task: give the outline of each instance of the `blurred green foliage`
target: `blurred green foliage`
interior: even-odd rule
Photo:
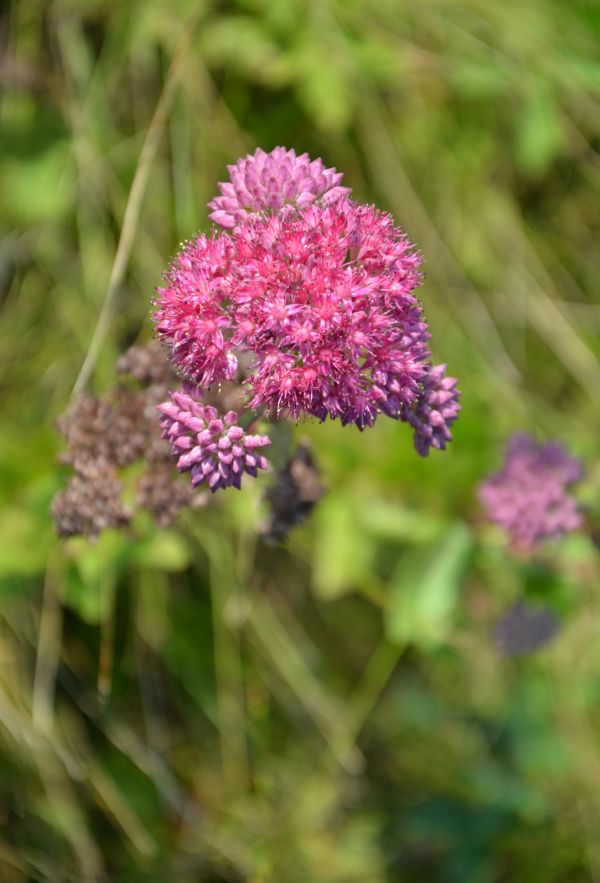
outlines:
[[[477,481],[500,463],[503,440],[516,428],[561,438],[590,465],[582,495],[592,522],[598,515],[600,196],[600,6],[590,0],[425,0],[411,4],[398,0],[144,0],[13,0],[2,12],[0,63],[0,338],[0,876],[6,881],[71,880],[333,883],[422,880],[443,883],[576,883],[600,876],[600,620],[598,555],[591,540],[576,536],[548,550],[535,565],[511,559],[498,532],[482,524],[474,492]],[[427,277],[420,292],[432,329],[434,354],[460,379],[464,406],[451,451],[419,460],[405,428],[383,420],[363,434],[332,424],[297,428],[311,438],[330,488],[310,523],[295,532],[285,547],[266,548],[256,539],[262,507],[258,485],[183,518],[175,529],[160,530],[141,518],[126,535],[108,532],[95,543],[56,540],[47,507],[64,480],[54,428],[96,335],[91,386],[100,391],[114,383],[114,360],[131,341],[148,338],[151,295],[179,241],[208,224],[206,206],[227,163],[258,146],[270,149],[281,143],[342,169],[355,194],[391,211],[423,252]],[[492,625],[513,600],[540,597],[562,618],[562,632],[546,649],[520,659],[503,660],[491,637]],[[110,282],[121,240],[118,285]]]

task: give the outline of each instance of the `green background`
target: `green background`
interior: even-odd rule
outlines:
[[[579,492],[589,525],[598,524],[600,197],[600,7],[596,0],[240,0],[236,2],[24,0],[5,6],[0,27],[0,407],[0,878],[4,881],[160,881],[246,883],[577,883],[600,878],[600,566],[589,532],[565,539],[531,562],[511,558],[500,533],[483,522],[476,484],[501,462],[505,440],[517,428],[561,440],[586,461],[587,477]],[[78,382],[100,393],[115,384],[114,362],[131,342],[149,339],[152,294],[180,241],[209,226],[206,205],[230,161],[281,143],[342,170],[355,195],[390,211],[423,253],[426,278],[419,292],[432,330],[433,355],[460,379],[463,409],[450,450],[419,459],[406,426],[383,419],[364,433],[334,424],[300,425],[295,434],[310,437],[329,489],[313,516],[283,547],[267,547],[257,538],[265,477],[160,531],[142,517],[126,535],[107,531],[97,542],[56,540],[48,504],[67,479],[54,424]],[[561,633],[546,648],[521,658],[503,659],[490,634],[509,604],[524,597],[543,599],[561,619]]]

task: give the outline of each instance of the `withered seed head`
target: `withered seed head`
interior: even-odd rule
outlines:
[[[105,527],[123,527],[133,514],[122,502],[122,488],[117,469],[144,459],[147,466],[138,483],[136,505],[148,509],[161,527],[171,524],[183,506],[194,504],[196,497],[173,469],[168,444],[160,438],[160,422],[156,406],[165,398],[167,389],[174,376],[161,346],[154,341],[146,347],[134,346],[117,361],[117,372],[130,376],[138,383],[117,386],[100,398],[87,393],[80,395],[58,421],[58,427],[67,444],[67,451],[60,456],[61,461],[72,465],[75,471],[66,488],[54,498],[52,512],[58,531],[62,536],[82,535],[95,536]]]
[[[157,341],[153,341],[145,345],[136,345],[129,348],[118,360],[116,364],[116,373],[130,375],[143,387],[158,384],[167,386],[172,382],[175,375],[168,361],[166,352],[163,346]]]
[[[270,506],[270,514],[260,533],[267,542],[277,542],[283,540],[291,529],[306,519],[325,492],[321,479],[321,472],[314,460],[308,442],[305,440],[298,443],[296,450],[283,469],[278,472],[276,482],[266,491],[266,498]]]
[[[58,421],[59,430],[67,442],[68,452],[62,455],[62,460],[78,468],[83,463],[100,458],[120,466],[127,465],[142,457],[147,441],[147,432],[144,426],[144,412],[146,405],[145,393],[121,389],[117,389],[102,400],[90,394],[82,394]]]
[[[80,462],[75,473],[64,490],[57,494],[53,501],[51,508],[58,533],[65,537],[80,535],[95,537],[104,529],[109,527],[120,528],[126,526],[130,519],[131,512],[123,503],[121,499],[122,486],[119,480],[114,465],[103,459]]]
[[[169,454],[165,459],[154,461],[141,477],[138,484],[136,501],[137,505],[149,511],[153,516],[157,524],[161,527],[169,526],[175,519],[183,507],[193,505],[201,505],[209,499],[207,494],[195,493],[186,482],[176,480],[176,474],[173,468],[172,459]]]

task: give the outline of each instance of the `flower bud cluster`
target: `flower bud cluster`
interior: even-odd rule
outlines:
[[[340,186],[343,175],[335,170],[325,168],[321,158],[311,161],[307,153],[297,156],[294,150],[287,150],[283,147],[278,147],[268,154],[261,149],[232,165],[228,166],[231,181],[218,184],[222,196],[215,197],[209,204],[211,221],[225,228],[231,228],[248,216],[265,210],[274,211],[281,210],[288,206],[303,208],[322,198],[326,204],[350,192],[349,188]]]
[[[414,408],[406,410],[406,418],[414,430],[414,442],[417,452],[423,456],[427,456],[430,447],[443,451],[452,437],[450,430],[461,409],[456,378],[446,376],[446,365],[437,365],[431,369],[425,380],[422,391]]]
[[[163,437],[171,443],[172,453],[177,456],[177,465],[180,471],[190,471],[192,488],[205,482],[213,493],[220,488],[232,486],[240,489],[244,471],[255,478],[259,469],[266,469],[268,464],[265,457],[258,451],[271,443],[267,435],[249,435],[237,424],[238,416],[235,411],[230,411],[220,418],[215,407],[202,404],[185,392],[171,392],[169,401],[163,403],[157,407],[162,415]]]

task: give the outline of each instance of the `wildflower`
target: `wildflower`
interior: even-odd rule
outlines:
[[[406,412],[406,419],[414,429],[414,442],[417,453],[427,457],[430,446],[443,451],[452,437],[450,429],[457,417],[461,409],[458,399],[460,394],[457,388],[457,380],[446,375],[446,365],[441,364],[432,368],[425,379],[422,391],[413,409]]]
[[[166,286],[159,291],[155,316],[158,334],[171,346],[171,357],[184,376],[204,389],[234,377],[240,355],[252,353],[253,369],[245,381],[249,408],[275,414],[285,411],[295,421],[304,415],[356,424],[360,429],[373,424],[380,412],[399,419],[418,401],[428,371],[429,335],[421,307],[413,292],[419,281],[419,255],[388,213],[346,201],[268,216],[250,216],[231,234],[224,233],[209,240],[201,235],[184,247],[166,275]]]
[[[582,521],[575,499],[569,495],[567,488],[581,479],[584,470],[580,460],[569,456],[563,446],[556,441],[542,445],[526,434],[520,432],[510,440],[502,470],[486,479],[480,486],[479,495],[490,519],[504,528],[514,543],[527,550],[531,550],[542,541],[559,537],[579,527]]]
[[[494,631],[495,641],[504,656],[517,656],[532,652],[551,641],[555,636],[560,627],[560,622],[557,616],[548,608],[537,605],[527,601],[519,601],[508,610],[496,625]]]
[[[232,248],[232,240],[226,235],[211,239],[202,235],[186,244],[167,274],[168,287],[159,290],[158,309],[155,318],[159,336],[170,343],[172,361],[184,375],[205,387],[219,381],[233,379],[237,370],[237,357],[229,344],[231,317],[225,305],[231,284],[227,274]]]
[[[264,435],[249,435],[237,424],[238,416],[235,411],[230,411],[221,418],[214,407],[202,404],[191,395],[181,392],[171,392],[169,400],[157,407],[162,415],[163,437],[171,443],[172,453],[178,456],[177,465],[180,471],[190,471],[192,488],[205,482],[213,493],[220,488],[231,486],[240,489],[243,472],[255,477],[259,469],[267,469],[267,459],[257,450],[270,444],[270,439]]]
[[[211,210],[210,219],[224,228],[231,228],[251,214],[261,212],[276,212],[289,205],[302,208],[319,200],[329,203],[350,193],[349,188],[340,186],[343,175],[332,168],[325,168],[321,158],[311,161],[307,153],[297,156],[294,150],[287,150],[283,147],[276,147],[269,155],[259,148],[254,155],[249,155],[228,167],[231,181],[218,184],[222,196],[215,197],[209,204]]]

